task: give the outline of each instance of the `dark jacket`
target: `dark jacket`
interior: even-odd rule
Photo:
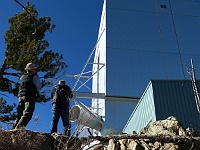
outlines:
[[[25,73],[27,74],[22,75],[21,79],[21,83],[20,83],[18,95],[19,97],[26,96],[32,96],[36,97],[37,93],[38,93],[37,90],[37,89],[33,81],[33,78],[34,74],[29,73]]]
[[[72,98],[73,96],[73,94],[70,87],[67,85],[61,85],[57,84],[59,85],[54,86],[52,90],[51,91],[51,97],[53,100],[53,104],[57,104],[55,105],[60,106],[66,105],[69,106],[69,99],[67,99],[65,102],[67,103],[63,104],[63,102],[58,101],[57,103],[56,100],[54,100],[55,93],[57,88],[60,89],[60,88],[64,88],[67,92],[68,94],[69,92],[69,97],[68,98]]]

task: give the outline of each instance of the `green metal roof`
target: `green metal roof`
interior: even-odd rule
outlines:
[[[149,83],[140,100],[133,112],[129,120],[124,128],[123,132],[130,133],[132,133],[133,130],[137,132],[142,128],[147,126],[149,122],[159,120],[163,120],[170,116],[172,116],[177,117],[177,118],[185,128],[190,127],[195,129],[195,130],[200,132],[200,128],[199,129],[198,125],[200,126],[200,122],[199,115],[196,104],[193,91],[192,84],[190,80],[151,80]],[[197,83],[198,87],[200,86],[200,82],[198,80]]]

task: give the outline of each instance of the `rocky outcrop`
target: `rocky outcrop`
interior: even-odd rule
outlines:
[[[181,125],[178,120],[174,117],[169,117],[165,120],[162,120],[150,123],[147,128],[144,128],[137,134],[134,130],[132,134],[126,134],[111,136],[90,136],[82,139],[82,138],[78,139],[78,138],[69,137],[55,133],[54,134],[50,134],[38,132],[34,132],[26,130],[0,130],[0,150],[61,150],[81,150],[85,146],[89,150],[191,150],[200,150],[200,135],[195,132],[191,129],[185,130]]]
[[[77,149],[77,150],[81,149],[81,143],[79,140],[79,139],[66,136],[62,135],[56,133],[50,134],[39,132],[34,132],[27,130],[0,130],[0,150],[53,150],[51,149],[57,150],[70,149],[72,150]]]
[[[165,120],[163,120],[150,123],[148,128],[144,128],[137,134],[133,131],[133,135],[121,135],[110,137],[101,137],[101,138],[100,142],[109,140],[108,145],[107,147],[105,143],[94,148],[96,150],[191,150],[189,149],[196,150],[200,150],[200,139],[199,135],[192,130],[184,130],[178,120],[174,117],[169,117]]]
[[[3,150],[3,149],[7,150],[11,150],[20,149],[20,150],[31,149],[35,150],[38,149],[42,149],[46,150],[50,148],[51,146],[52,139],[50,135],[48,134],[36,132],[32,132],[27,130],[1,130],[0,133],[0,149]]]
[[[144,128],[138,133],[141,134],[156,135],[161,134],[166,135],[177,136],[175,135],[183,136],[181,135],[185,136],[186,134],[184,130],[178,120],[174,117],[169,117],[165,120],[162,120],[154,122],[149,123],[149,127],[148,128]]]

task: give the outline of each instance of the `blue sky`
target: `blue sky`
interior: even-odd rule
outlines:
[[[76,74],[80,73],[94,46],[95,46],[97,38],[102,8],[103,4],[103,0],[88,0],[84,1],[80,0],[61,0],[57,1],[53,0],[44,1],[38,0],[29,0],[30,4],[34,4],[38,12],[40,17],[44,17],[48,16],[51,17],[52,21],[51,23],[56,25],[56,27],[51,34],[47,33],[46,39],[50,44],[49,48],[56,52],[63,54],[65,63],[68,64],[67,74]],[[7,20],[15,14],[23,11],[22,7],[13,0],[0,0],[0,7],[1,5],[0,14],[0,20],[1,24],[0,31],[0,42],[1,48],[0,63],[2,64],[4,58],[4,54],[6,47],[4,40],[4,36],[5,32],[9,29],[9,25]],[[27,129],[37,131],[50,132],[51,110],[51,102],[41,104],[37,103],[35,111],[33,116],[39,116],[39,124],[35,124],[33,120],[28,124]],[[63,76],[69,86],[73,87],[75,83],[75,79]],[[18,99],[12,97],[10,94],[8,98],[11,103],[17,103]],[[62,127],[60,119],[59,128],[59,132],[62,132],[63,127]],[[24,0],[19,0],[19,2],[25,5],[26,1]],[[89,100],[85,100],[85,103],[89,105],[90,104]]]

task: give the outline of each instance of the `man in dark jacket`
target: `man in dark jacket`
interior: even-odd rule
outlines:
[[[51,98],[53,99],[52,106],[52,116],[51,129],[51,133],[57,132],[57,127],[59,120],[60,116],[61,117],[64,129],[64,135],[70,136],[70,129],[69,112],[69,98],[72,98],[73,96],[71,89],[68,85],[67,86],[64,80],[60,80],[58,84],[59,85],[54,86],[51,92]]]
[[[36,72],[36,69],[32,63],[28,63],[26,66],[25,71],[26,69],[27,73],[23,74],[20,79],[21,82],[19,88],[18,97],[19,97],[18,101],[19,101],[17,109],[17,118],[13,126],[13,129],[25,128],[31,119],[35,108],[35,100],[38,95],[39,91],[41,88],[41,83],[38,76]]]

